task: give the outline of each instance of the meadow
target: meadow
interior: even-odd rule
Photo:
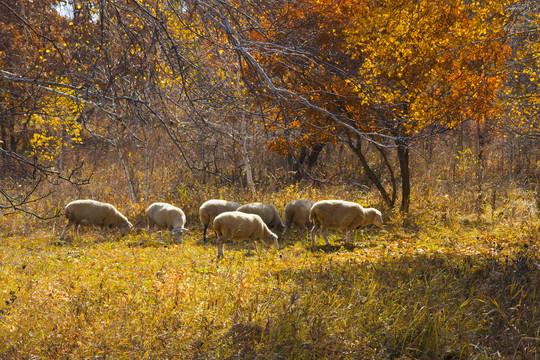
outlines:
[[[248,202],[252,196],[247,190],[207,186],[169,193],[168,201],[182,206],[187,214],[189,231],[181,245],[167,243],[168,235],[148,237],[144,227],[144,203],[131,207],[128,202],[115,202],[137,227],[123,239],[116,232],[105,241],[98,237],[98,229],[82,228],[79,242],[70,231],[67,243],[57,243],[65,219],[61,215],[45,222],[20,213],[3,219],[0,246],[0,359],[448,359],[538,359],[540,338],[539,220],[534,206],[535,194],[516,187],[509,188],[494,201],[483,201],[480,210],[472,192],[461,190],[445,194],[432,187],[416,187],[412,209],[408,216],[386,209],[384,229],[368,228],[357,235],[353,246],[345,246],[341,232],[332,233],[330,246],[324,246],[321,238],[315,248],[297,231],[277,252],[259,243],[259,252],[247,258],[245,242],[225,244],[225,258],[217,263],[213,232],[208,243],[202,243],[202,227],[197,219],[197,207],[207,198],[220,197]],[[342,198],[368,205],[377,203],[377,194],[348,187],[317,187],[296,185],[265,192],[259,200],[275,204],[282,213],[284,204],[295,198]],[[60,207],[77,194],[66,191],[39,205]],[[111,199],[117,189],[111,188]]]
[[[540,1],[235,1],[9,0],[0,2],[0,360],[75,359],[199,359],[204,360],[373,359],[420,360],[491,359],[540,360],[540,87]],[[347,246],[340,232],[331,232],[330,245],[313,244],[299,231],[274,250],[259,243],[257,253],[246,257],[247,243],[225,243],[224,258],[218,261],[213,231],[204,243],[197,210],[204,201],[219,198],[239,203],[262,202],[275,205],[282,215],[285,204],[294,199],[343,199],[382,211],[384,228],[367,227]],[[83,228],[79,239],[70,231],[65,241],[58,241],[65,224],[64,206],[75,199],[92,199],[113,204],[135,227],[125,238],[112,230],[104,240],[95,228]],[[167,234],[147,236],[144,210],[154,202],[169,202],[185,211],[188,231],[182,244],[168,243]]]

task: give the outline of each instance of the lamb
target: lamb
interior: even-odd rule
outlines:
[[[93,225],[98,225],[102,227],[101,232],[105,231],[105,238],[107,238],[107,228],[112,227],[119,227],[121,236],[125,235],[127,231],[133,227],[126,217],[119,212],[113,205],[97,201],[86,199],[88,200],[76,200],[66,205],[65,210],[65,215],[68,221],[59,239],[63,241],[70,226],[73,224],[77,239],[79,239],[79,234],[78,230],[80,225],[88,226]]]
[[[307,235],[309,235],[309,218],[310,210],[312,206],[315,202],[310,200],[293,200],[285,205],[284,212],[284,219],[286,236],[286,240],[288,241],[292,225],[295,225],[303,229],[307,232]]]
[[[186,222],[186,217],[184,213],[181,209],[170,204],[158,202],[150,205],[145,212],[148,223],[148,235],[151,237],[153,225],[156,225],[161,228],[165,228],[169,230],[169,242],[171,242],[172,234],[174,233],[178,243],[182,243],[184,233],[188,231],[184,226]]]
[[[215,217],[223,212],[232,211],[236,210],[240,205],[235,202],[216,199],[212,199],[207,201],[200,206],[199,211],[199,216],[200,220],[204,227],[203,234],[203,242],[206,242],[207,236],[207,229],[212,226]]]
[[[257,252],[257,247],[256,240],[261,240],[269,246],[273,246],[279,251],[278,236],[270,231],[259,215],[245,213],[236,211],[222,213],[215,218],[213,223],[214,229],[218,237],[216,242],[218,251],[218,259],[223,258],[223,242],[230,239],[243,240],[249,240],[247,256],[250,254],[251,246],[253,243]]]
[[[236,209],[236,211],[246,213],[259,215],[267,226],[267,227],[278,235],[280,239],[285,227],[281,219],[278,211],[276,207],[270,204],[256,203],[250,203],[241,206]]]
[[[316,233],[319,229],[327,245],[329,244],[326,234],[329,228],[336,229],[344,229],[347,233],[347,243],[350,243],[352,233],[355,229],[359,229],[369,224],[373,224],[379,227],[383,225],[382,215],[379,210],[372,208],[364,208],[357,203],[338,200],[327,200],[321,201],[314,204],[311,209],[309,218],[313,223],[313,227],[311,231],[311,237],[312,245],[316,244]]]

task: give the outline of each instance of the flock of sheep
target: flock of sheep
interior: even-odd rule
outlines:
[[[293,200],[285,205],[283,222],[276,207],[270,204],[254,203],[242,205],[229,201],[213,199],[206,202],[199,207],[199,218],[204,227],[202,240],[206,242],[208,228],[213,228],[217,238],[218,259],[223,257],[223,243],[228,240],[249,240],[248,255],[258,239],[279,250],[278,240],[285,231],[288,240],[292,225],[302,228],[309,232],[309,223],[313,224],[310,232],[312,245],[315,245],[318,230],[328,246],[327,229],[345,230],[347,235],[347,243],[350,243],[353,231],[372,224],[382,228],[383,222],[381,211],[373,208],[364,208],[357,203],[339,200],[327,200],[316,202],[308,200]],[[68,204],[65,209],[65,215],[68,221],[60,237],[62,241],[72,224],[75,232],[79,238],[78,225],[92,225],[101,226],[106,238],[108,227],[118,227],[122,236],[133,226],[113,205],[92,200],[76,200]],[[185,227],[186,219],[184,212],[179,208],[166,203],[154,203],[147,208],[148,234],[151,236],[154,225],[169,230],[169,242],[174,234],[178,243],[182,242],[184,234],[188,231]]]

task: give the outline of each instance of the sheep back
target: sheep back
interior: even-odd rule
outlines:
[[[119,212],[113,205],[93,200],[76,200],[66,205],[65,210],[65,214],[67,219],[77,224],[82,225],[114,226],[119,227],[131,227],[131,224],[126,217]]]
[[[270,204],[256,203],[250,203],[241,206],[235,210],[240,212],[259,215],[268,228],[274,231],[280,235],[285,228],[278,211],[276,207]]]
[[[302,227],[306,227],[309,221],[309,216],[312,205],[316,202],[309,200],[293,200],[286,204],[284,210],[284,220],[285,226],[288,230],[293,224]]]
[[[214,218],[214,229],[219,237],[223,236],[225,239],[244,240],[255,240],[259,239],[269,245],[273,245],[278,236],[269,230],[269,229],[258,214],[251,214],[234,211],[232,212],[224,212]]]
[[[200,206],[199,211],[199,217],[202,224],[206,226],[212,226],[215,217],[223,212],[232,211],[236,210],[240,205],[235,202],[217,199],[213,199],[207,201]]]
[[[68,221],[61,235],[62,240],[71,224],[74,224],[78,236],[78,225],[89,226],[93,225],[100,226],[106,230],[107,228],[112,226],[120,228],[120,233],[123,237],[128,229],[132,227],[132,225],[125,216],[120,213],[113,205],[93,200],[76,200],[66,205],[65,210],[65,215]]]
[[[363,207],[357,203],[338,200],[324,200],[316,203],[311,207],[309,219],[315,224],[316,224],[333,229],[348,229],[362,227],[365,221],[365,211]]]
[[[179,208],[167,203],[153,203],[147,208],[146,212],[147,219],[151,222],[155,223],[158,227],[170,229],[180,229],[184,227],[186,221],[186,217],[183,211]]]
[[[240,240],[249,240],[249,245],[247,254],[249,254],[252,244],[256,245],[256,240],[261,240],[265,243],[270,246],[274,245],[277,251],[279,249],[278,236],[269,230],[266,225],[258,215],[245,213],[237,211],[227,212],[218,215],[214,220],[214,229],[218,237],[216,243],[218,251],[218,259],[223,258],[223,242],[229,239]]]

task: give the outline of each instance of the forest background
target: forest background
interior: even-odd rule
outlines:
[[[189,1],[25,1],[0,0],[0,205],[4,271],[2,298],[6,304],[0,315],[4,333],[0,357],[41,355],[54,358],[72,352],[143,357],[149,347],[151,357],[172,357],[174,352],[194,356],[305,356],[310,352],[331,358],[340,354],[400,357],[535,356],[538,343],[538,243],[540,200],[539,6],[536,1],[371,1],[367,0]],[[161,283],[158,296],[183,293],[179,286],[186,276],[171,261],[204,261],[191,266],[192,274],[207,274],[215,248],[199,245],[198,206],[210,198],[274,203],[281,212],[286,202],[300,197],[313,199],[340,198],[379,208],[384,214],[386,226],[382,233],[368,229],[366,247],[349,249],[339,263],[339,248],[308,249],[310,261],[305,263],[307,242],[290,243],[294,267],[301,263],[323,287],[319,294],[341,295],[340,281],[321,270],[337,266],[358,294],[358,307],[378,306],[392,301],[366,285],[348,262],[371,258],[379,268],[362,268],[365,273],[415,267],[409,279],[431,280],[461,271],[458,285],[444,278],[469,296],[455,301],[438,299],[447,309],[435,313],[401,292],[392,298],[412,301],[400,309],[387,306],[392,321],[373,322],[372,335],[340,334],[347,341],[322,341],[332,328],[350,328],[332,322],[336,318],[305,303],[304,325],[284,332],[296,341],[272,338],[283,330],[277,305],[256,319],[244,299],[263,290],[245,290],[246,277],[256,278],[273,266],[285,271],[266,257],[256,270],[228,280],[246,291],[234,298],[246,313],[228,313],[199,324],[189,343],[180,342],[182,325],[166,331],[173,338],[154,337],[151,343],[137,344],[136,333],[157,323],[142,318],[136,329],[126,323],[123,335],[79,333],[59,346],[59,327],[49,328],[50,319],[37,321],[38,330],[26,328],[23,320],[36,315],[39,285],[21,286],[20,277],[42,276],[43,287],[59,288],[59,269],[29,267],[29,259],[49,264],[50,256],[67,259],[84,254],[107,267],[107,250],[125,256],[134,248],[99,244],[73,248],[53,245],[64,223],[63,206],[74,199],[89,198],[112,203],[136,225],[129,244],[141,244],[139,251],[165,251],[157,243],[144,238],[144,209],[153,201],[165,201],[181,207],[187,215],[190,237],[199,247],[191,255],[178,248],[167,265],[146,263]],[[69,295],[55,299],[64,304],[76,298],[97,296],[97,281],[65,290]],[[455,336],[444,324],[452,312],[456,327],[468,329]],[[285,288],[291,307],[306,290]],[[88,305],[96,324],[111,313]],[[480,295],[471,290],[488,279],[494,283]],[[14,306],[23,298],[36,306],[26,312]],[[402,248],[396,263],[386,264],[388,253]],[[111,293],[125,294],[116,287],[128,286],[121,274]],[[81,309],[76,307],[67,324],[81,321]],[[418,251],[445,256],[423,259]],[[157,305],[140,300],[141,311]],[[216,298],[226,301],[216,284]],[[470,310],[475,320],[464,324]],[[220,269],[210,271],[217,278]]]

